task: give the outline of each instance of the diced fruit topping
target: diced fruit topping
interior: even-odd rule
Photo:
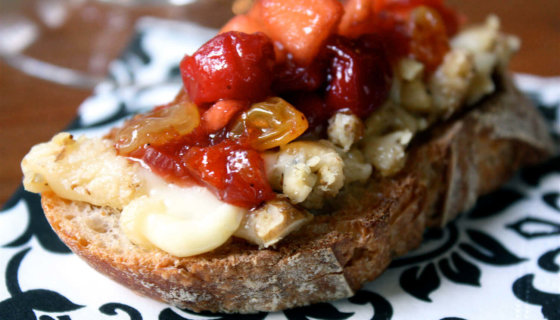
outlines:
[[[234,100],[220,100],[213,104],[202,116],[202,126],[206,128],[210,132],[214,132],[219,130],[225,127],[230,121],[234,116],[242,110],[247,108],[248,104],[246,101]]]
[[[271,75],[274,65],[274,51],[272,43],[268,37],[261,33],[249,34],[233,31],[218,35],[205,44],[191,56],[186,56],[182,61],[180,67],[185,88],[193,102],[198,105],[210,103],[223,99],[248,100],[257,101],[266,97],[270,94]]]
[[[299,64],[304,66],[310,64],[319,52],[324,43],[330,35],[334,32],[343,13],[343,6],[336,0],[262,0],[257,2],[249,14],[261,23],[264,31],[268,35],[275,41],[280,42],[287,51],[292,54],[295,61]]]
[[[231,204],[247,208],[254,208],[264,201],[274,198],[274,194],[266,178],[264,163],[259,152],[248,146],[241,145],[231,140],[223,140],[217,144],[208,143],[201,146],[180,142],[157,146],[146,145],[132,152],[129,156],[140,159],[156,173],[165,179],[176,183],[190,185],[194,183],[207,186],[222,200]]]
[[[257,150],[265,150],[285,145],[298,137],[308,129],[308,122],[303,114],[283,99],[275,97],[252,105],[250,109],[242,113],[232,125],[230,132],[230,136],[239,139],[247,138],[250,146]]]
[[[390,66],[379,38],[373,35],[364,35],[357,40],[353,40],[340,36],[335,36],[328,42],[326,47],[332,58],[329,73],[329,83],[326,91],[326,100],[328,107],[334,110],[348,109],[360,117],[365,117],[384,102],[388,95],[391,83],[392,75]]]
[[[441,57],[448,51],[448,38],[456,33],[459,27],[460,21],[459,15],[449,8],[445,6],[442,0],[380,0],[376,1],[358,0],[348,0],[345,5],[345,13],[339,26],[338,33],[345,36],[356,38],[364,34],[378,33],[382,36],[393,61],[407,54],[416,59],[426,64],[429,71],[433,71],[441,61]]]
[[[157,108],[148,113],[139,115],[128,121],[126,125],[116,132],[115,137],[116,147],[119,152],[125,154],[129,153],[147,144],[157,145],[161,145],[190,133],[199,125],[200,119],[197,106],[192,103],[186,102],[180,102],[170,106]]]
[[[367,117],[387,99],[392,82],[392,66],[405,56],[423,63],[427,76],[436,69],[449,49],[449,37],[457,31],[460,19],[456,13],[444,5],[442,0],[346,0],[341,2],[337,0],[257,0],[248,13],[234,17],[224,26],[218,35],[205,44],[191,56],[185,56],[180,65],[184,88],[173,103],[129,120],[120,130],[113,132],[116,148],[120,154],[140,159],[155,172],[169,180],[181,183],[205,185],[225,202],[252,209],[275,196],[265,176],[263,161],[259,155],[262,151],[283,146],[307,133],[307,137],[325,138],[327,120],[341,110],[362,118]]]
[[[223,33],[231,31],[237,31],[245,33],[250,34],[258,32],[263,32],[263,31],[259,23],[256,22],[253,18],[246,15],[237,15],[231,19],[228,23],[221,28],[219,33]]]
[[[426,6],[421,6],[416,8],[411,12],[409,24],[409,31],[411,36],[410,47],[410,55],[417,60],[423,63],[428,71],[434,71],[441,63],[445,54],[449,51],[449,43],[444,22],[438,12]]]
[[[182,148],[180,144],[174,143],[159,146],[145,145],[131,152],[129,156],[143,161],[143,163],[150,167],[151,170],[163,178],[170,181],[175,182],[190,184],[192,180],[192,178],[189,172],[180,159],[180,155],[184,153],[189,148]]]
[[[264,201],[273,199],[275,195],[270,186],[266,177],[263,161],[259,152],[246,147],[241,146],[229,140],[227,140],[217,145],[203,148],[198,147],[194,147],[189,150],[183,158],[189,170],[195,178],[219,195],[219,198],[231,204],[243,207],[251,208]]]
[[[328,108],[324,98],[315,92],[297,92],[289,96],[288,99],[293,105],[305,115],[309,124],[309,130],[320,135],[324,128],[322,127],[334,112]]]
[[[328,66],[328,61],[323,49],[323,51],[307,66],[300,65],[294,60],[292,55],[288,55],[282,63],[277,63],[274,72],[274,79],[272,84],[272,88],[275,93],[281,93],[299,91],[311,92],[320,89],[326,81],[326,70]]]
[[[383,11],[391,13],[398,17],[399,20],[404,21],[408,20],[411,11],[420,6],[425,6],[434,9],[443,19],[448,36],[452,36],[458,31],[461,20],[460,16],[456,12],[445,5],[443,0],[378,0],[373,2],[374,4],[374,10],[379,13]]]
[[[373,32],[375,27],[375,22],[374,1],[370,0],[348,0],[344,5],[344,14],[338,27],[338,34],[349,37],[355,38],[361,35]]]

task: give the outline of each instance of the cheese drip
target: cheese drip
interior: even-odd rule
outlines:
[[[228,204],[217,199],[210,191],[203,187],[193,186],[184,188],[166,183],[158,177],[152,174],[147,178],[149,194],[135,199],[123,208],[120,220],[120,226],[123,231],[132,242],[145,247],[156,247],[178,257],[190,256],[210,251],[224,244],[233,234],[237,230],[246,211],[245,209]]]

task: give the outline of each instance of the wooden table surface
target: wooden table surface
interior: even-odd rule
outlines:
[[[91,94],[91,90],[68,87],[31,77],[9,66],[0,59],[0,205],[4,203],[18,187],[22,178],[19,163],[31,146],[39,142],[45,141],[67,126],[75,116],[76,109],[81,102]],[[488,13],[495,13],[501,18],[504,30],[520,37],[523,43],[522,50],[511,63],[512,71],[548,76],[560,76],[560,1],[552,0],[510,0],[506,2],[499,0],[474,1],[470,0],[453,0],[449,2],[466,15],[473,22],[482,21]],[[123,47],[117,43],[126,44],[130,30],[119,30],[118,35],[122,40],[108,47],[108,59],[112,59]],[[77,50],[67,50],[55,56],[62,61],[75,57]],[[189,13],[174,11],[173,17],[177,19],[180,14],[190,15]],[[213,19],[222,18],[214,14]]]

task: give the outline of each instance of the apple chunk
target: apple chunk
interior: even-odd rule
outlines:
[[[257,2],[249,14],[260,21],[266,32],[274,41],[280,42],[288,53],[292,54],[295,61],[301,65],[308,65],[318,53],[320,49],[330,35],[334,33],[341,18],[344,10],[342,4],[336,0],[262,0]]]

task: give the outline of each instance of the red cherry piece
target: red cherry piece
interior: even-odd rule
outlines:
[[[317,93],[309,92],[298,92],[290,95],[287,99],[299,110],[305,115],[309,124],[308,131],[316,131],[322,132],[322,128],[333,113],[333,110],[329,109],[323,97],[319,96]]]
[[[166,144],[168,145],[156,146],[146,145],[132,152],[129,156],[142,160],[147,165],[157,174],[167,180],[170,181],[189,184],[192,180],[191,176],[187,169],[183,164],[178,155],[181,153],[181,147],[177,144]]]
[[[199,105],[207,103],[212,103],[221,99],[228,99],[257,101],[269,95],[272,78],[271,74],[274,66],[274,49],[271,40],[263,33],[248,34],[232,31],[218,35],[205,44],[191,56],[186,56],[182,61],[180,67],[185,88],[193,102]]]
[[[192,175],[204,185],[210,188],[221,200],[240,207],[251,208],[256,206],[264,201],[272,199],[275,195],[267,181],[264,167],[264,163],[258,152],[248,148],[240,146],[230,141],[221,142],[223,143],[208,147],[194,147],[189,150],[184,157],[184,161]]]
[[[325,55],[320,53],[309,65],[305,66],[298,64],[291,55],[288,55],[284,62],[275,66],[274,79],[272,84],[272,88],[275,93],[280,93],[298,91],[314,91],[320,88],[324,84],[326,77],[326,70],[328,66],[328,61]]]
[[[365,117],[383,103],[387,97],[391,85],[392,73],[381,39],[374,35],[365,35],[356,40],[352,40],[341,36],[335,36],[330,39],[326,47],[332,58],[329,70],[329,83],[326,90],[326,102],[329,108],[336,110],[348,109],[359,117]]]

